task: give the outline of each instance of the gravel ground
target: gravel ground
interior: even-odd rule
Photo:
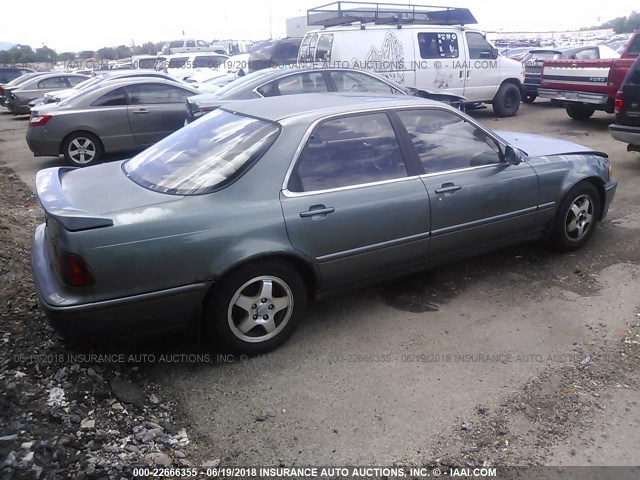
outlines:
[[[39,478],[44,479],[70,478],[79,479],[130,478],[135,466],[189,466],[190,440],[183,424],[176,420],[176,404],[158,385],[151,382],[135,357],[129,361],[130,350],[121,348],[116,352],[93,347],[87,344],[74,344],[58,339],[38,308],[30,271],[29,251],[32,231],[42,219],[42,213],[33,195],[11,170],[0,164],[0,475],[7,479]]]

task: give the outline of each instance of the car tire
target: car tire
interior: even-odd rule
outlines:
[[[519,87],[512,83],[503,83],[500,87],[492,102],[494,112],[501,117],[508,117],[516,115],[519,109],[521,101],[521,93]]]
[[[532,103],[536,100],[537,96],[537,94],[525,94],[522,98],[522,102],[527,104],[531,104]]]
[[[98,137],[88,132],[77,132],[68,136],[63,143],[62,150],[65,159],[70,165],[78,167],[84,167],[96,164],[102,159],[104,152],[102,144]]]
[[[575,120],[586,120],[590,118],[595,112],[595,108],[591,107],[574,105],[566,105],[566,111],[569,116],[570,117]]]
[[[551,236],[551,243],[554,248],[561,251],[571,251],[582,247],[589,239],[595,230],[601,211],[601,205],[600,196],[595,186],[588,182],[584,181],[573,187],[567,194],[561,203],[557,211]]]
[[[304,280],[298,271],[288,263],[272,261],[263,261],[244,265],[224,276],[210,294],[204,306],[204,330],[209,339],[224,351],[254,355],[270,351],[282,344],[292,335],[302,318],[308,304],[308,294]]]

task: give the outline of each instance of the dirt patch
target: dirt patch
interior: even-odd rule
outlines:
[[[189,437],[176,418],[176,404],[156,385],[147,380],[143,370],[126,361],[126,353],[110,362],[105,351],[90,345],[66,343],[57,338],[39,309],[30,273],[30,248],[32,232],[44,217],[33,195],[11,170],[0,164],[0,477],[8,479],[39,478],[131,478],[133,467],[150,465],[163,466],[192,464],[187,458],[190,454]]]

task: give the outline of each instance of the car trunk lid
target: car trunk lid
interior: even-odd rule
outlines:
[[[137,209],[153,205],[181,200],[182,196],[168,195],[146,189],[131,181],[121,169],[122,161],[85,168],[63,167],[48,168],[37,173],[36,188],[38,198],[47,215],[55,219],[67,230],[74,231],[108,227],[114,225],[114,214],[123,211]]]

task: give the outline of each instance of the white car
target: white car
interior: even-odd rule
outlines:
[[[166,42],[163,45],[161,53],[167,55],[178,53],[200,52],[214,52],[218,49],[204,40],[192,39],[180,39],[182,40],[177,40]]]
[[[173,77],[181,80],[185,80],[199,72],[215,70],[219,70],[226,72],[224,65],[229,56],[215,53],[203,53],[201,54],[180,54],[168,56],[165,60],[163,66],[165,71]]]
[[[221,69],[218,70],[202,71],[196,73],[185,81],[185,82],[205,92],[213,92],[225,85],[238,78],[236,74],[232,73],[228,73]]]

